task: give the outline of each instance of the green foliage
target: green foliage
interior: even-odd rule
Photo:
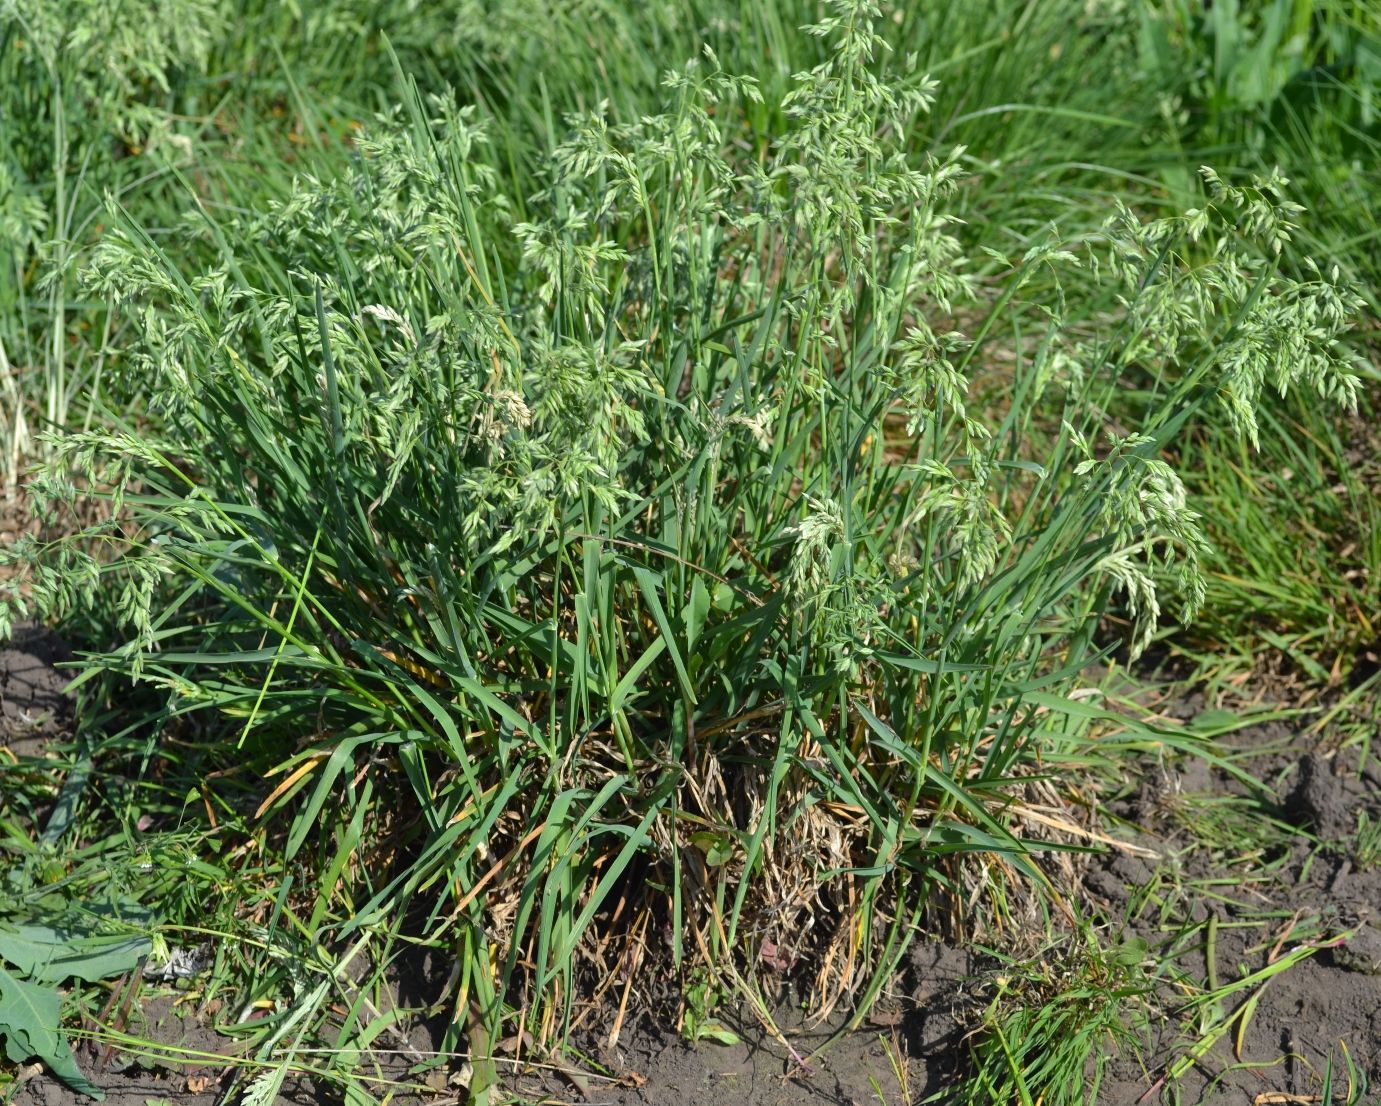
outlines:
[[[1142,1005],[1149,1003],[1155,982],[1145,969],[1149,949],[1145,941],[1136,937],[1104,950],[1090,931],[1083,930],[1062,948],[1044,950],[1040,956],[1010,965],[994,980],[992,997],[984,1015],[985,1033],[971,1044],[975,1073],[964,1084],[958,1100],[975,1103],[1004,1102],[1070,1104],[1097,1103],[1106,1063],[1121,1050],[1135,1049],[1140,1044],[1135,1028]]]
[[[3,0],[0,4],[0,257],[0,410],[0,484],[13,488],[30,458],[42,451],[36,440],[41,431],[91,417],[94,396],[99,393],[104,356],[100,340],[70,352],[72,335],[106,326],[98,305],[71,302],[70,277],[100,209],[102,193],[127,195],[153,187],[172,159],[190,151],[191,138],[172,121],[184,75],[203,73],[212,45],[223,26],[220,8],[210,0]],[[147,148],[157,148],[157,155],[138,157]]]
[[[1381,864],[1381,821],[1364,810],[1358,811],[1357,826],[1353,847],[1358,867],[1364,869],[1373,868]]]
[[[82,138],[90,142],[100,130],[134,143],[147,142],[164,117],[150,102],[154,95],[171,93],[179,71],[204,69],[210,48],[223,28],[223,16],[212,0],[76,0],[6,0],[0,7],[0,24],[19,65],[13,95],[33,98],[30,104],[41,105],[45,92],[52,105],[48,124],[60,130],[70,121],[80,121]]]
[[[947,854],[995,850],[1031,879],[1038,875],[996,813],[1045,733],[1026,696],[1059,691],[1097,654],[1092,637],[1109,590],[1124,590],[1144,645],[1168,581],[1191,613],[1202,600],[1202,529],[1161,449],[1216,396],[1248,437],[1262,388],[1302,386],[1346,404],[1355,385],[1338,338],[1353,300],[1336,272],[1294,281],[1274,261],[1298,214],[1274,180],[1236,189],[1208,173],[1212,202],[1178,217],[1143,222],[1123,208],[1077,253],[1049,237],[1012,262],[974,336],[932,330],[929,319],[971,309],[977,290],[946,207],[962,181],[960,153],[916,158],[902,142],[934,100],[935,85],[889,68],[872,3],[839,3],[812,31],[836,47],[776,105],[785,126],[763,158],[736,153],[730,139],[759,103],[757,83],[722,72],[711,53],[668,78],[664,110],[627,124],[574,114],[536,193],[517,196],[481,119],[449,96],[414,96],[362,134],[345,174],[301,178],[288,197],[253,213],[188,226],[221,261],[196,274],[116,210],[86,273],[86,287],[135,322],[115,370],[147,389],[159,434],[100,429],[63,436],[32,490],[52,510],[79,496],[68,474],[109,490],[110,518],[47,547],[26,584],[45,617],[63,617],[98,588],[113,595],[131,636],[94,663],[164,688],[170,713],[210,709],[259,768],[298,782],[262,804],[288,819],[286,853],[330,857],[334,827],[319,811],[377,824],[395,771],[408,781],[412,861],[391,884],[349,890],[353,917],[329,904],[307,936],[339,947],[429,888],[428,910],[465,919],[465,981],[495,1032],[525,947],[527,986],[551,1003],[574,990],[573,956],[633,865],[649,868],[666,891],[639,904],[682,930],[722,915],[708,946],[732,957],[750,930],[791,941],[817,904],[892,902],[898,919]],[[966,371],[1003,333],[1029,327],[1045,336],[1012,385],[1024,401],[998,421],[969,408]],[[1060,309],[1022,296],[1040,275],[1080,273],[1080,256],[1123,306],[1091,334],[1070,331]],[[1139,432],[1105,435],[1100,404],[1128,379],[1146,380]],[[740,847],[696,878],[683,859],[704,828]],[[897,952],[865,906],[861,980]],[[758,873],[786,869],[803,892],[779,902]],[[830,803],[861,811],[861,820],[831,828]]]
[[[1181,0],[1144,3],[1141,13],[1141,58],[1143,66],[1183,89],[1174,107],[1184,110],[1192,128],[1206,130],[1211,140],[1220,140],[1235,131],[1244,113],[1271,109],[1293,92],[1303,97],[1319,88],[1353,79],[1363,92],[1357,121],[1368,127],[1375,122],[1374,90],[1381,73],[1381,15],[1369,4],[1341,4],[1327,0],[1269,0],[1243,3],[1239,0],[1203,5]],[[1248,141],[1262,142],[1264,131],[1247,132]]]
[[[686,987],[682,1032],[688,1041],[708,1040],[730,1045],[739,1043],[740,1037],[714,1016],[715,1007],[724,997],[716,989],[712,980],[706,976],[702,975]]]
[[[100,1100],[104,1094],[83,1076],[62,1030],[60,985],[72,978],[89,982],[121,975],[135,968],[153,948],[146,936],[110,931],[80,920],[69,920],[56,925],[0,922],[0,1034],[11,1062],[39,1058],[74,1091]]]
[[[123,934],[106,934],[44,924],[13,924],[0,929],[0,956],[23,974],[40,983],[59,983],[71,977],[89,982],[118,975],[130,970],[153,947],[146,937]]]
[[[13,1063],[39,1058],[73,1090],[99,1100],[105,1095],[82,1075],[61,1028],[60,997],[56,990],[16,976],[0,966],[0,1037],[4,1038],[6,1054]]]

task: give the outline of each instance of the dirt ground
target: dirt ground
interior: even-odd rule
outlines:
[[[1088,888],[1118,913],[1132,913],[1132,931],[1162,946],[1172,925],[1156,924],[1157,904],[1177,881],[1201,889],[1188,901],[1190,917],[1174,922],[1183,928],[1216,919],[1215,969],[1220,985],[1265,968],[1299,948],[1313,947],[1313,953],[1265,984],[1240,1036],[1235,1026],[1201,1055],[1179,1082],[1180,1102],[1315,1103],[1331,1061],[1335,1103],[1347,1102],[1347,1056],[1367,1077],[1373,1091],[1359,1101],[1375,1102],[1381,1079],[1381,857],[1360,855],[1355,835],[1359,810],[1381,816],[1381,775],[1374,760],[1360,773],[1356,751],[1326,756],[1313,739],[1299,740],[1277,724],[1236,734],[1227,743],[1247,753],[1260,746],[1279,749],[1246,762],[1253,774],[1273,785],[1274,801],[1261,813],[1296,831],[1290,835],[1263,834],[1267,847],[1255,865],[1236,864],[1208,849],[1180,850],[1187,840],[1176,814],[1192,804],[1217,804],[1248,791],[1241,782],[1197,759],[1166,773],[1151,773],[1121,806],[1160,846],[1168,862],[1155,868],[1131,857],[1106,857],[1088,873]],[[1136,1103],[1155,1083],[1133,1057],[1115,1061],[1100,1103]],[[1186,1051],[1183,1027],[1165,1024],[1142,1060],[1153,1076]],[[1201,980],[1208,977],[1206,942],[1196,937],[1179,954],[1185,972]],[[1236,1013],[1254,991],[1246,990],[1228,1000],[1224,1013]],[[1166,1008],[1175,1009],[1175,997],[1166,995]]]
[[[795,1056],[743,1011],[722,1018],[742,1038],[739,1044],[700,1043],[694,1047],[666,1032],[666,1027],[642,1021],[626,1036],[617,1056],[603,1056],[604,1061],[623,1073],[622,1085],[593,1088],[589,1101],[617,1106],[695,1106],[715,1102],[762,1106],[872,1106],[919,1102],[951,1085],[961,1071],[966,1050],[962,1040],[972,1008],[972,985],[986,966],[983,956],[940,942],[913,945],[902,972],[877,1010],[857,1031],[829,1044],[843,1022],[839,1017],[821,1026],[803,1020],[790,988],[780,998],[773,1015]]]
[[[20,627],[7,645],[0,645],[0,745],[6,746],[17,757],[37,755],[51,739],[64,731],[69,720],[70,704],[63,692],[69,678],[54,667],[70,658],[70,651],[56,634],[34,627]]]
[[[1189,979],[1207,979],[1206,921],[1216,916],[1215,976],[1223,983],[1264,967],[1308,941],[1313,953],[1264,986],[1244,1027],[1197,1051],[1174,1092],[1178,1103],[1315,1104],[1330,1059],[1342,1088],[1344,1053],[1381,1088],[1381,857],[1359,854],[1354,836],[1359,810],[1381,819],[1381,774],[1373,763],[1360,772],[1355,752],[1333,756],[1278,724],[1233,735],[1228,743],[1248,756],[1244,765],[1273,789],[1265,807],[1253,815],[1276,825],[1261,854],[1240,858],[1204,846],[1187,832],[1193,814],[1245,796],[1247,787],[1229,774],[1192,759],[1163,770],[1148,764],[1112,806],[1112,813],[1139,829],[1134,840],[1165,858],[1158,865],[1118,852],[1093,858],[1085,877],[1086,900],[1146,939],[1153,952],[1178,940],[1176,964]],[[916,944],[878,1013],[860,1030],[814,1056],[834,1027],[811,1027],[794,1016],[790,992],[780,996],[779,1024],[804,1066],[749,1017],[724,1015],[741,1043],[688,1045],[649,1017],[630,1012],[617,1054],[599,1057],[613,1077],[590,1073],[576,1080],[538,1069],[515,1078],[511,1089],[525,1101],[602,1103],[608,1106],[694,1106],[718,1102],[742,1106],[894,1106],[942,1093],[963,1075],[969,1054],[965,1038],[995,965],[980,955],[941,943]],[[0,779],[63,735],[70,713],[57,665],[70,655],[56,636],[30,627],[0,651]],[[230,1067],[213,1059],[174,1071],[144,1065],[130,1056],[78,1046],[78,1060],[112,1106],[212,1105],[226,1102]],[[1168,978],[1155,1003],[1165,1012],[1142,1053],[1113,1057],[1097,1101],[1105,1106],[1134,1106],[1159,1100],[1165,1067],[1189,1054],[1195,1040],[1185,1032],[1185,989]],[[140,1031],[169,1046],[231,1059],[234,1045],[175,1002],[175,992],[146,981]],[[0,1084],[0,1101],[19,1106],[60,1106],[80,1099],[35,1065],[19,1066],[17,1083]],[[396,1093],[388,1102],[461,1102],[463,1090],[442,1075],[427,1095]],[[307,1104],[340,1100],[303,1082],[286,1085],[278,1101]],[[428,1051],[434,1026],[415,1026],[408,1050]],[[381,1070],[405,1079],[407,1066],[395,1048]],[[1236,1011],[1253,990],[1229,998],[1226,1013]]]

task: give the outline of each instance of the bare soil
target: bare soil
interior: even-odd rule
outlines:
[[[1163,987],[1145,1050],[1113,1058],[1097,1102],[1117,1106],[1163,1101],[1254,1104],[1316,1102],[1330,1060],[1337,1080],[1334,1102],[1345,1103],[1345,1056],[1381,1088],[1381,861],[1359,853],[1355,833],[1360,810],[1381,819],[1381,773],[1351,753],[1333,754],[1277,725],[1233,736],[1248,771],[1267,781],[1268,792],[1247,815],[1277,826],[1258,853],[1243,858],[1205,845],[1190,833],[1194,810],[1248,798],[1253,790],[1229,774],[1194,760],[1162,768],[1147,763],[1111,806],[1132,840],[1165,858],[1156,864],[1117,851],[1095,857],[1085,873],[1086,905],[1162,952],[1173,952],[1184,977]],[[524,1101],[604,1103],[608,1106],[688,1106],[720,1102],[741,1106],[892,1106],[942,1095],[963,1077],[970,1059],[966,1037],[975,1027],[996,963],[976,952],[929,940],[917,944],[872,1019],[822,1050],[839,1024],[812,1025],[801,1015],[788,982],[773,1012],[789,1049],[744,1011],[722,1014],[740,1043],[689,1045],[649,1014],[630,1011],[614,1052],[590,1045],[590,1069],[571,1075],[541,1064],[514,1075],[509,1086]],[[176,1067],[80,1045],[78,1060],[112,1106],[210,1105],[226,1103],[237,1046],[171,987],[145,981],[131,1030],[196,1060]],[[0,651],[0,775],[42,762],[49,744],[63,735],[71,714],[58,665],[70,655],[55,635],[28,627]],[[1185,1018],[1186,980],[1208,978],[1206,931],[1210,914],[1217,918],[1214,974],[1221,984],[1262,968],[1306,943],[1312,954],[1265,985],[1228,998],[1221,1013],[1230,1016],[1251,998],[1256,1005],[1242,1028],[1197,1051]],[[451,1057],[430,1075],[408,1076],[414,1058],[433,1053],[441,1027],[434,1022],[412,1026],[405,1047],[381,1037],[378,1074],[433,1091],[393,1091],[391,1103],[463,1102],[462,1057]],[[0,1082],[0,1100],[19,1106],[62,1106],[80,1099],[32,1064],[9,1070],[14,1083]],[[286,1085],[280,1102],[340,1102],[340,1095],[304,1080]],[[1192,1053],[1196,1058],[1171,1092],[1160,1083],[1168,1066]],[[398,980],[400,995],[431,989],[425,980]]]
[[[970,1023],[976,993],[973,987],[988,964],[982,955],[941,942],[922,942],[912,947],[906,966],[875,1013],[856,1031],[840,1036],[842,1017],[817,1025],[803,1017],[788,986],[780,996],[772,1015],[790,1046],[790,1050],[741,1009],[721,1019],[742,1039],[733,1045],[706,1042],[690,1045],[648,1019],[638,1024],[616,1055],[603,1058],[622,1078],[589,1099],[614,1106],[699,1106],[704,1103],[730,1102],[756,1106],[870,1106],[921,1101],[951,1085],[962,1070],[966,1049],[962,1039]]]
[[[27,626],[18,628],[11,642],[0,647],[0,746],[7,747],[15,757],[35,756],[55,737],[64,731],[70,719],[71,705],[64,692],[68,679],[54,666],[71,659],[70,651],[58,636],[42,628]]]
[[[1381,1076],[1381,857],[1361,856],[1356,835],[1359,812],[1381,817],[1381,778],[1374,760],[1363,766],[1356,751],[1323,752],[1316,738],[1298,739],[1279,723],[1233,735],[1227,743],[1250,755],[1243,766],[1271,787],[1254,817],[1279,821],[1284,832],[1263,832],[1261,855],[1239,859],[1210,848],[1190,848],[1181,812],[1248,796],[1252,790],[1232,776],[1201,761],[1188,761],[1166,772],[1150,772],[1120,806],[1168,858],[1156,868],[1128,858],[1106,857],[1088,873],[1088,890],[1108,901],[1110,913],[1131,914],[1132,930],[1164,947],[1170,929],[1193,934],[1179,952],[1179,965],[1197,981],[1209,978],[1207,922],[1216,919],[1215,974],[1220,986],[1269,967],[1299,948],[1312,953],[1259,988],[1248,988],[1224,1001],[1220,1014],[1243,1016],[1193,1063],[1178,1085],[1179,1102],[1246,1103],[1319,1102],[1325,1074],[1332,1065],[1334,1103],[1348,1102],[1348,1056],[1373,1089],[1356,1101],[1374,1102]],[[1144,1056],[1117,1060],[1099,1101],[1114,1104],[1152,1101],[1164,1068],[1194,1051],[1184,1023],[1165,1020],[1159,1024]],[[1160,916],[1176,885],[1194,890],[1181,898],[1185,909]],[[1185,998],[1167,994],[1163,1001],[1168,1013],[1185,1008]]]

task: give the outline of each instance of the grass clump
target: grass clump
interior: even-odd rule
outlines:
[[[81,271],[82,296],[109,305],[102,368],[116,395],[145,397],[138,418],[95,422],[54,437],[30,493],[70,533],[14,546],[5,619],[35,610],[50,620],[94,611],[115,627],[79,676],[94,703],[145,695],[140,719],[85,730],[77,758],[141,777],[151,764],[196,780],[160,813],[227,860],[200,874],[218,890],[213,929],[250,937],[246,963],[235,966],[280,1015],[246,1032],[264,1069],[250,1092],[267,1101],[306,1048],[338,1057],[319,1077],[365,1092],[350,1064],[382,1029],[366,994],[419,945],[457,964],[442,1002],[473,1062],[472,1095],[495,1087],[491,1043],[515,1034],[555,1048],[584,1004],[670,965],[689,1034],[713,1037],[715,996],[739,995],[770,1022],[757,988],[767,961],[816,965],[807,982],[816,1013],[874,1002],[926,911],[994,933],[1041,904],[1057,904],[1056,867],[1022,840],[1014,814],[1098,716],[1068,697],[1081,673],[1119,647],[1145,648],[1166,618],[1201,608],[1216,584],[1200,507],[1169,459],[1194,449],[1244,465],[1255,447],[1278,448],[1270,391],[1313,396],[1345,409],[1357,402],[1358,365],[1344,334],[1364,302],[1340,266],[1314,263],[1294,249],[1302,210],[1283,176],[1238,179],[1203,171],[1194,203],[1157,217],[1105,203],[1105,218],[1039,226],[1009,194],[984,209],[993,163],[947,145],[952,132],[996,142],[989,116],[950,110],[920,60],[888,48],[884,13],[868,0],[837,0],[788,56],[804,63],[745,77],[711,48],[662,76],[653,111],[610,96],[588,73],[554,96],[496,62],[426,89],[398,64],[389,106],[347,144],[318,143],[290,184],[231,167],[154,224],[117,194]],[[1137,993],[1139,964],[1088,946],[1080,983],[1108,999],[1090,1013],[1084,991],[1032,964],[990,1011],[978,1092],[1036,1099],[1046,1088],[1077,1085],[1077,1049],[1123,1035],[1119,999]],[[184,933],[206,921],[156,884],[133,886],[169,929]],[[149,791],[111,796],[103,816],[137,826]],[[965,228],[959,214],[1023,213],[995,231]],[[1065,1041],[1043,1056],[1009,1048],[1014,1041]]]

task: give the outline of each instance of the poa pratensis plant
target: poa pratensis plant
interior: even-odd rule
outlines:
[[[302,178],[285,204],[183,229],[218,246],[224,263],[187,277],[160,244],[117,212],[85,278],[92,294],[114,298],[132,328],[118,369],[151,384],[157,433],[102,430],[61,436],[33,491],[55,512],[75,502],[74,474],[118,503],[111,520],[47,547],[21,547],[34,607],[55,619],[100,591],[118,594],[129,637],[90,665],[162,688],[170,711],[208,718],[211,762],[246,763],[269,778],[260,810],[285,858],[324,874],[306,940],[343,960],[402,935],[449,947],[458,959],[457,1022],[480,1043],[512,1016],[549,1035],[573,1000],[633,960],[595,934],[647,934],[642,963],[703,964],[737,987],[763,960],[815,956],[816,1004],[868,1006],[934,892],[966,893],[964,880],[1049,880],[1001,813],[1057,733],[1045,714],[1098,651],[1098,618],[1120,594],[1144,646],[1170,593],[1190,616],[1201,595],[1201,526],[1162,451],[1193,418],[1226,418],[1250,439],[1262,387],[1305,387],[1347,403],[1355,386],[1338,339],[1358,301],[1329,271],[1299,281],[1277,272],[1273,252],[1299,215],[1272,180],[1241,190],[1207,175],[1210,198],[1197,212],[1147,223],[1124,209],[1080,249],[1045,237],[980,281],[946,206],[963,179],[961,150],[915,158],[903,139],[923,128],[935,85],[889,56],[867,0],[837,0],[814,32],[832,43],[827,62],[794,78],[780,134],[761,150],[739,144],[739,127],[759,88],[704,56],[666,77],[662,111],[620,124],[598,109],[569,120],[536,195],[517,194],[480,115],[450,98],[419,95],[374,122],[339,179]],[[1120,311],[1092,332],[1067,326],[1059,287],[1075,270],[1118,289]],[[1017,329],[1040,339],[1019,347],[1001,396],[971,393],[972,371]],[[1130,381],[1150,396],[1140,428],[1113,434],[1104,407]]]

